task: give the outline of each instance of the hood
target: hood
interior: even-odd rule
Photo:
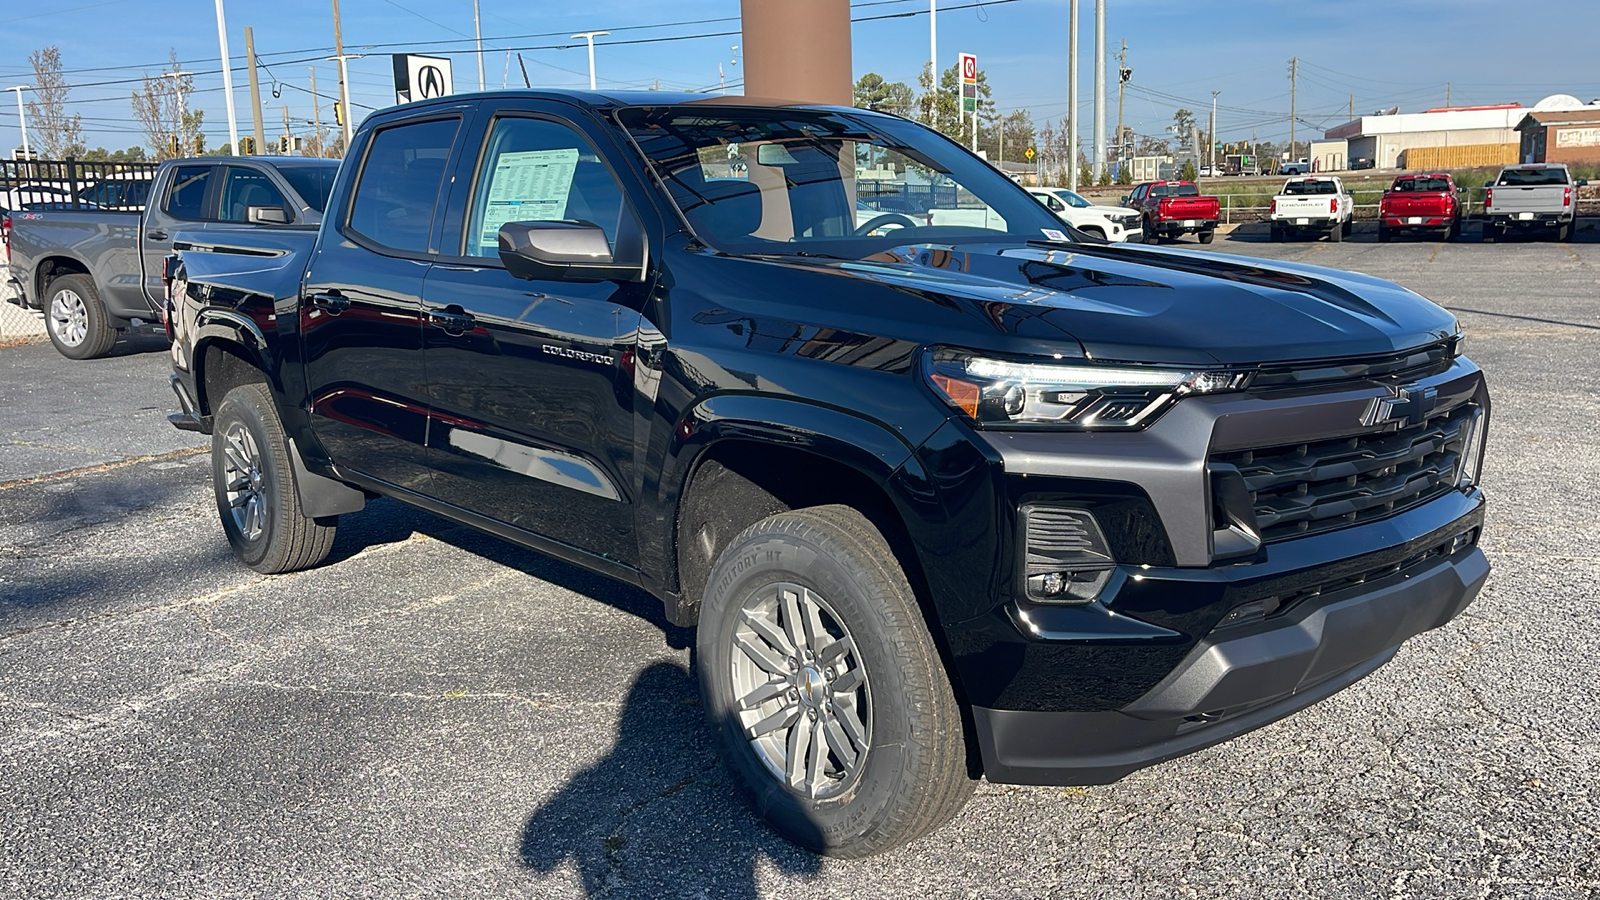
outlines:
[[[1077,340],[1086,355],[1095,359],[1198,365],[1231,365],[1352,357],[1406,350],[1447,338],[1459,329],[1454,316],[1415,293],[1381,279],[1317,267],[1134,245],[1089,245],[1057,249],[1022,243],[976,243],[963,245],[904,245],[860,261],[789,257],[781,263],[821,268],[938,299],[942,305],[971,305],[973,314],[991,322],[1028,322]],[[1008,347],[974,331],[971,348],[1004,351]]]
[[[1137,211],[1124,207],[1098,205],[1094,205],[1089,207],[1080,209],[1080,211],[1106,216],[1120,216],[1129,215],[1138,216]]]

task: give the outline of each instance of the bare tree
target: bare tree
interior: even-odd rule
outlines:
[[[45,159],[61,159],[71,156],[80,156],[84,151],[80,115],[67,116],[66,109],[70,89],[63,76],[60,52],[56,46],[49,46],[30,53],[29,60],[34,72],[33,96],[37,99],[26,102],[29,124],[34,134],[34,145]]]
[[[204,153],[204,135],[201,130],[204,111],[189,109],[188,100],[193,91],[192,76],[181,73],[175,49],[170,51],[171,71],[156,77],[144,76],[142,89],[130,94],[134,115],[144,129],[149,144],[155,151],[155,158],[162,160],[185,155],[199,155]]]

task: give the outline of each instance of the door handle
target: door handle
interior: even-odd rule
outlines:
[[[452,335],[461,335],[472,329],[476,323],[474,317],[459,307],[454,306],[439,310],[428,311],[428,319],[429,323]]]
[[[315,293],[311,298],[313,305],[326,311],[330,316],[337,316],[350,307],[350,300],[337,292]]]
[[[148,231],[146,234],[147,238],[158,241],[163,241],[167,240],[169,236],[166,231],[158,230],[153,231]]]

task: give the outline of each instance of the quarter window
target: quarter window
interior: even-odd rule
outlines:
[[[585,138],[570,126],[549,120],[513,117],[500,119],[493,125],[475,187],[463,255],[490,257],[497,256],[499,227],[510,222],[581,221],[600,226],[614,248],[623,210],[623,196],[620,186]]]
[[[373,137],[355,191],[347,226],[358,234],[382,246],[403,251],[425,253],[442,180],[460,119],[450,118],[398,125],[380,130]]]
[[[212,166],[185,166],[176,168],[172,185],[168,195],[165,212],[177,219],[199,220],[204,218],[205,206],[204,206],[208,183],[213,170]]]

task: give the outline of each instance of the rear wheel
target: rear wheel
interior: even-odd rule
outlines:
[[[768,823],[793,842],[830,855],[861,858],[900,846],[941,826],[961,809],[974,786],[967,769],[961,718],[952,689],[913,592],[883,537],[859,512],[844,506],[825,506],[772,516],[746,529],[721,553],[708,581],[697,634],[697,664],[705,708],[717,732],[724,758],[739,772]]]
[[[1390,229],[1380,223],[1377,230],[1377,237],[1379,242],[1386,243],[1392,241],[1392,235]]]
[[[92,279],[84,274],[70,274],[53,279],[46,293],[45,313],[47,334],[59,353],[70,359],[85,360],[103,356],[115,343],[116,331],[111,325]]]
[[[1198,239],[1201,244],[1212,244],[1215,235],[1214,231],[1203,231],[1198,233]]]
[[[310,518],[302,510],[287,441],[267,386],[252,382],[232,389],[217,408],[212,438],[213,481],[217,507],[225,533],[238,558],[248,567],[265,574],[277,574],[316,566],[329,554],[336,531],[337,517]]]
[[[1353,233],[1354,226],[1353,219],[1347,219],[1342,226],[1343,234],[1346,237],[1350,237]]]
[[[1458,240],[1460,235],[1460,220],[1453,220],[1445,231],[1444,240],[1448,242],[1453,242]]]
[[[1276,226],[1271,226],[1269,240],[1272,242],[1283,242],[1285,238],[1283,230]]]

